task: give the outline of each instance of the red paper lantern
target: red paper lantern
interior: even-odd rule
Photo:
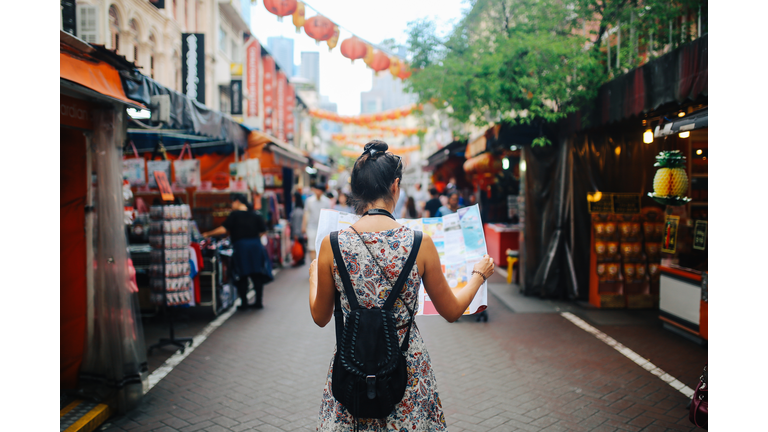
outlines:
[[[355,36],[350,38],[343,41],[340,48],[341,54],[345,57],[351,59],[352,63],[357,59],[361,59],[365,57],[367,51],[366,44],[361,40]]]
[[[401,61],[400,66],[399,72],[397,75],[401,80],[405,80],[411,76],[411,72],[409,66]]]
[[[318,15],[306,20],[304,26],[305,33],[310,37],[316,40],[317,42],[329,40],[335,34],[335,26],[332,21],[325,17],[320,15]]]
[[[374,54],[373,59],[370,65],[371,69],[378,72],[388,69],[390,65],[390,60],[387,55],[380,51],[376,51]]]
[[[278,16],[278,20],[282,22],[282,18],[286,16],[291,15],[296,11],[297,7],[297,0],[264,0],[264,4],[266,9],[270,12]]]

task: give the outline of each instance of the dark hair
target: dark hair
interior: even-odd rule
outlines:
[[[313,184],[312,183],[311,188],[318,189],[324,192],[326,191],[327,187],[324,183],[320,182],[317,182]]]
[[[402,179],[403,166],[400,158],[388,152],[388,146],[385,142],[378,140],[373,140],[365,145],[363,154],[357,160],[354,165],[351,176],[352,201],[355,211],[358,215],[363,214],[370,203],[383,199],[390,204],[396,201],[391,194],[390,187],[397,179]]]
[[[415,201],[413,197],[409,196],[407,199],[406,204],[406,215],[410,218],[416,218],[418,215],[415,204]]]
[[[294,193],[294,204],[295,208],[304,208],[304,204],[302,194],[298,191]]]
[[[439,191],[435,188],[433,187],[429,189],[429,192],[431,196],[435,196],[439,195]]]
[[[253,204],[249,203],[246,195],[241,193],[232,193],[231,195],[230,193],[230,198],[231,202],[238,201],[243,204],[247,207],[249,211],[253,211]]]

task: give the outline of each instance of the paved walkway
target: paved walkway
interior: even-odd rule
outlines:
[[[602,341],[565,319],[557,310],[561,305],[692,388],[696,384],[700,369],[706,361],[707,351],[690,341],[631,314],[618,315],[615,311],[588,311],[571,304],[521,299],[520,307],[489,294],[489,322],[478,323],[469,316],[451,324],[438,317],[418,317],[417,322],[429,350],[450,431],[685,431],[694,429],[687,419],[686,397]],[[237,312],[148,393],[137,408],[124,417],[110,420],[105,431],[314,431],[324,383],[334,344],[333,322],[321,330],[312,321],[308,310],[307,267],[285,270],[265,290],[265,310]],[[494,293],[504,296],[502,278],[494,275]]]

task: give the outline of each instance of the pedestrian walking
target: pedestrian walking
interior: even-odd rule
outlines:
[[[302,248],[302,255],[293,257],[295,265],[303,265],[305,261],[306,247],[306,240],[302,232],[302,228],[304,212],[304,201],[301,193],[297,191],[294,194],[294,206],[290,218],[290,224],[292,239],[300,244]]]
[[[414,186],[414,190],[411,195],[415,201],[415,205],[419,218],[424,214],[425,204],[430,198],[429,194],[423,189],[421,183],[416,183]]]
[[[320,183],[316,183],[311,186],[313,194],[306,200],[303,219],[302,232],[305,235],[310,256],[310,261],[313,261],[316,257],[315,244],[321,209],[330,209],[332,204],[329,198],[324,195],[326,190],[325,184]]]
[[[402,397],[384,418],[354,418],[350,411],[359,409],[342,404],[334,395],[337,381],[332,381],[336,371],[348,370],[349,362],[331,362],[324,389],[317,429],[322,432],[333,431],[445,431],[446,425],[430,359],[418,328],[413,321],[418,305],[418,291],[421,277],[428,294],[439,314],[449,321],[457,320],[469,305],[481,284],[494,272],[493,260],[487,255],[476,265],[467,285],[455,292],[451,291],[442,271],[437,249],[429,236],[416,234],[413,230],[398,223],[392,214],[400,189],[403,167],[401,158],[388,152],[386,143],[376,140],[367,144],[352,171],[351,184],[356,213],[362,217],[350,227],[337,232],[333,246],[330,235],[323,239],[318,259],[310,265],[310,310],[315,323],[322,327],[328,324],[335,310],[338,314],[336,324],[343,326],[342,319],[349,320],[352,313],[347,292],[357,293],[353,303],[358,303],[365,308],[383,308],[386,304],[393,305],[394,323],[399,355],[403,355],[407,366],[407,383]],[[367,375],[368,397],[378,394],[375,375]],[[418,251],[410,267],[404,268],[412,248]],[[386,302],[390,291],[399,293],[396,299]],[[342,272],[350,278],[341,281]],[[337,327],[337,345],[340,331]],[[338,394],[344,400],[347,394]],[[404,271],[403,280],[398,276]],[[341,355],[337,346],[336,356]]]
[[[451,192],[448,196],[448,201],[446,205],[440,207],[440,208],[435,216],[441,217],[445,216],[449,214],[456,213],[456,212],[460,206],[460,194],[457,192]]]
[[[333,208],[335,210],[348,213],[353,213],[353,210],[350,204],[350,197],[340,189],[338,191],[338,196],[337,201]]]
[[[263,286],[273,280],[271,259],[260,238],[266,233],[266,227],[263,219],[253,208],[244,194],[231,194],[232,210],[221,226],[211,231],[203,233],[203,237],[208,237],[229,235],[233,247],[232,264],[232,269],[235,282],[241,301],[240,309],[248,308],[247,295],[250,280],[253,284],[256,294],[256,300],[253,306],[258,309],[263,308]]]
[[[436,217],[437,212],[442,205],[440,198],[440,194],[438,190],[433,186],[429,191],[431,199],[427,201],[424,208],[424,212],[423,217]]]

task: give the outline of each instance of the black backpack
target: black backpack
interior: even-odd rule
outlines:
[[[386,418],[402,399],[406,390],[408,378],[407,366],[404,354],[408,349],[414,313],[409,310],[411,317],[403,344],[399,347],[395,318],[393,310],[394,304],[410,274],[421,244],[422,233],[415,230],[412,249],[406,262],[383,307],[369,309],[360,306],[352,286],[349,274],[339,249],[337,230],[331,233],[330,239],[336,264],[350,305],[350,312],[344,324],[339,290],[335,291],[335,319],[337,348],[333,366],[332,381],[332,395],[356,418]]]

